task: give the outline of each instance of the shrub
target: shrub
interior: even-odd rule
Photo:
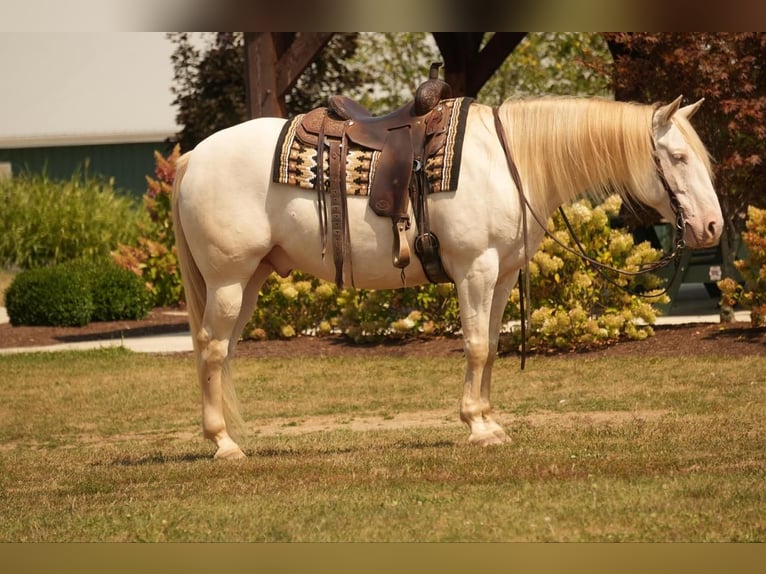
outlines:
[[[0,200],[2,207],[0,218],[0,267],[16,266],[25,269],[48,266],[79,258],[96,258],[106,256],[121,242],[132,241],[135,236],[135,222],[142,217],[131,198],[116,192],[112,181],[99,176],[88,175],[87,171],[77,170],[69,180],[51,180],[44,174],[22,173],[10,179],[0,179]]]
[[[454,286],[450,284],[428,285],[390,290],[345,289],[339,294],[338,301],[340,312],[338,327],[342,333],[357,342],[389,338],[400,339],[420,335],[437,335],[457,332],[460,328],[458,306]]]
[[[81,275],[90,290],[94,308],[92,314],[91,321],[136,320],[146,317],[152,307],[152,301],[151,296],[140,277],[106,259],[96,262],[75,262],[62,266],[64,272]]]
[[[741,235],[748,252],[748,258],[744,260],[738,260],[733,263],[744,279],[745,285],[741,293],[736,293],[735,299],[751,308],[751,321],[754,326],[766,326],[766,211],[749,205],[747,213],[746,231]]]
[[[631,278],[606,271],[601,272],[585,264],[580,257],[565,250],[547,236],[530,262],[532,308],[529,343],[531,347],[569,349],[582,346],[602,344],[622,338],[643,339],[653,334],[652,327],[658,313],[652,305],[669,302],[667,296],[661,293],[662,279],[653,273]],[[628,271],[639,271],[644,265],[657,261],[663,254],[645,242],[635,245],[631,234],[625,230],[612,228],[610,221],[619,214],[622,203],[618,196],[613,196],[594,208],[587,199],[563,208],[578,238],[589,255],[602,263]],[[557,211],[549,223],[549,230],[564,244],[576,249]],[[518,291],[514,290],[506,314],[508,318],[519,318]],[[513,345],[520,343],[520,333],[512,331]]]
[[[385,338],[403,338],[421,334],[430,335],[449,333],[459,330],[457,302],[452,285],[425,285],[421,287],[391,290],[347,289],[339,291],[335,284],[314,278],[302,272],[295,272],[285,279],[273,274],[261,290],[257,309],[244,332],[245,338],[258,339],[291,338],[301,334],[321,336],[333,333],[341,333],[357,342],[379,340]]]
[[[257,339],[291,338],[303,333],[315,335],[324,335],[330,333],[337,324],[338,311],[336,301],[338,290],[334,284],[317,279],[301,272],[295,272],[285,279],[275,274],[270,277],[260,292],[258,307],[245,330],[245,337]]]
[[[5,295],[8,314],[12,325],[82,326],[92,321],[103,321],[140,319],[146,316],[151,307],[150,296],[140,279],[132,273],[117,266],[109,260],[68,262],[60,265],[23,271],[15,277]]]
[[[63,266],[26,270],[17,275],[5,294],[7,311],[12,325],[51,326],[81,326],[90,322],[94,307],[89,284],[81,274],[67,272]]]
[[[171,210],[172,185],[175,175],[175,163],[180,155],[180,148],[177,144],[167,157],[155,151],[155,179],[147,176],[147,190],[143,197],[143,204],[148,220],[144,219],[137,222],[135,226],[135,241],[120,243],[112,255],[114,261],[143,279],[152,296],[153,306],[165,306],[176,305],[184,297],[172,225]]]

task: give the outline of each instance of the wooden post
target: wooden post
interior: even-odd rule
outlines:
[[[451,85],[454,96],[467,96],[476,97],[478,92],[525,36],[526,32],[496,32],[482,49],[481,44],[484,32],[452,33],[434,32],[433,35],[442,55],[444,62],[445,81]]]
[[[266,116],[286,117],[285,96],[294,85],[305,69],[332,37],[332,33],[288,33],[248,32],[245,36],[246,65],[249,113],[251,118]]]
[[[248,107],[251,118],[266,116],[285,117],[284,99],[280,97],[277,89],[276,70],[278,58],[272,32],[247,32],[245,46],[246,54]]]

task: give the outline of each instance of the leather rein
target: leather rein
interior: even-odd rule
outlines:
[[[568,232],[578,249],[576,250],[565,244],[547,229],[547,225],[534,210],[524,192],[519,172],[511,153],[497,108],[493,107],[494,125],[507,162],[509,171],[518,191],[522,209],[522,229],[524,248],[524,267],[518,282],[521,319],[521,336],[522,340],[521,359],[521,370],[525,368],[527,349],[527,330],[526,325],[530,323],[530,311],[524,300],[530,302],[530,287],[529,264],[531,259],[528,241],[528,231],[527,212],[529,212],[545,234],[563,249],[577,256],[597,270],[607,282],[631,294],[647,298],[655,298],[666,294],[670,286],[674,281],[679,269],[682,252],[687,245],[683,237],[686,225],[682,207],[676,194],[669,185],[656,152],[656,146],[653,136],[651,141],[656,172],[661,183],[668,196],[675,219],[673,231],[674,238],[672,251],[658,260],[641,268],[637,271],[630,271],[613,267],[603,263],[586,254],[584,247],[577,237],[562,207],[559,210]],[[632,292],[618,284],[603,272],[607,271],[628,277],[635,277],[654,272],[665,267],[671,263],[675,266],[673,275],[664,290],[657,294],[647,295]]]

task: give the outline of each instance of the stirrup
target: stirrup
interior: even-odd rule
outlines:
[[[392,254],[393,264],[395,268],[403,269],[409,265],[410,261],[410,249],[405,232],[410,228],[410,218],[406,216],[394,221],[393,232],[394,230],[394,241]]]

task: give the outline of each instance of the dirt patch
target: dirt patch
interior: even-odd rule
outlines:
[[[152,310],[144,320],[127,321],[95,322],[79,327],[12,326],[8,323],[0,324],[0,348],[44,346],[93,340],[119,340],[123,338],[176,333],[188,330],[188,320],[186,314],[175,309],[157,309]]]
[[[333,415],[302,417],[295,419],[276,419],[272,421],[248,424],[246,432],[248,437],[297,436],[319,432],[330,432],[341,430],[357,432],[397,430],[442,427],[465,428],[467,437],[469,431],[459,420],[457,411],[445,409],[399,413],[391,416],[387,415],[358,416],[354,415]],[[544,411],[524,415],[496,412],[495,419],[509,429],[514,425],[527,425],[533,427],[555,427],[571,429],[588,425],[621,425],[633,422],[654,422],[671,412],[666,410],[633,411],[552,412]],[[201,429],[189,429],[170,432],[157,430],[137,433],[123,433],[106,437],[88,432],[82,433],[73,441],[68,437],[57,437],[53,442],[58,444],[57,448],[69,449],[93,446],[113,445],[128,442],[152,441],[163,443],[172,440],[187,442],[197,439],[202,440]],[[30,442],[23,442],[23,447],[32,449],[51,448],[51,443]],[[0,445],[0,452],[22,447],[22,442],[7,442]],[[513,440],[512,429],[509,437]]]
[[[643,341],[623,341],[604,347],[590,348],[572,352],[539,352],[530,355],[555,355],[565,357],[575,355],[626,357],[655,356],[703,356],[708,355],[729,356],[766,355],[766,328],[752,328],[748,322],[723,324],[698,324],[655,327],[655,335]],[[417,338],[404,341],[388,341],[372,344],[355,344],[340,336],[324,337],[299,337],[284,341],[243,341],[238,346],[237,355],[241,357],[268,357],[275,358],[300,356],[307,357],[338,356],[369,357],[377,356],[396,357],[461,357],[463,353],[462,339],[458,337]],[[174,309],[154,309],[145,320],[92,323],[83,327],[13,327],[9,324],[0,324],[0,348],[40,346],[89,340],[112,340],[133,337],[184,332],[188,330],[188,322],[185,315]],[[505,356],[518,355],[513,351]]]
[[[575,351],[549,351],[531,352],[530,356],[555,356],[632,357],[655,356],[662,357],[683,356],[733,356],[766,355],[766,328],[752,328],[749,323],[731,323],[727,324],[699,324],[675,326],[656,326],[654,336],[642,341],[623,341],[600,347],[592,347]],[[403,341],[390,341],[374,344],[354,344],[341,337],[300,337],[286,341],[243,341],[238,346],[237,355],[241,357],[270,357],[275,358],[301,356],[313,357],[330,356],[378,357],[463,357],[463,343],[460,337],[419,338]],[[503,354],[507,357],[519,356],[517,351]]]
[[[265,424],[252,425],[247,432],[260,436],[291,435],[299,435],[316,432],[344,429],[355,432],[378,430],[394,430],[461,425],[456,410],[433,410],[401,413],[391,416],[326,416],[304,417],[294,420],[281,419]],[[547,411],[521,416],[497,412],[494,417],[504,425],[523,424],[533,426],[555,426],[567,428],[573,428],[584,425],[623,424],[633,421],[641,421],[648,422],[657,420],[669,412],[664,410],[645,410],[636,412],[622,411],[574,412],[559,413]]]

